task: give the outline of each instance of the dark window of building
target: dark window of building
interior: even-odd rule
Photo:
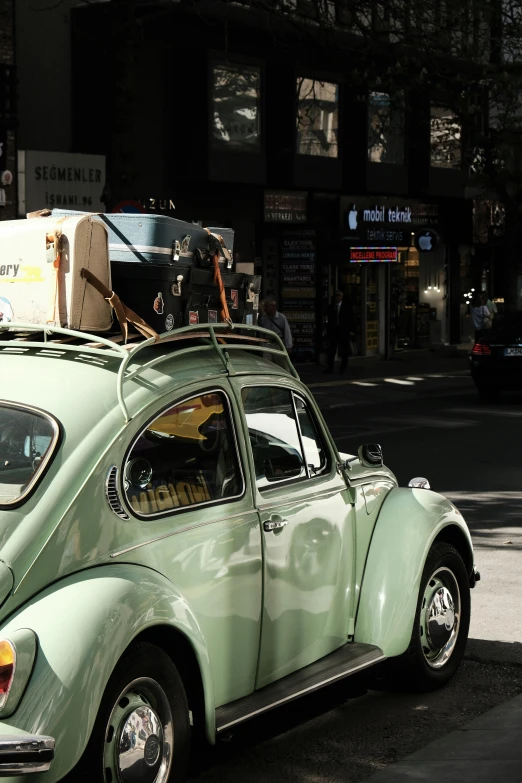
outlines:
[[[260,69],[244,65],[214,65],[213,70],[212,99],[212,134],[213,146],[222,148],[249,151],[258,151],[260,144],[260,94],[261,76]]]
[[[431,145],[431,166],[442,168],[459,169],[462,163],[462,128],[460,120],[453,110],[438,106],[431,106],[431,115],[430,141]]]
[[[399,99],[392,99],[387,93],[371,92],[369,96],[368,106],[369,110],[368,123],[368,161],[375,163],[386,163],[398,165],[403,165],[405,161],[405,118],[404,111]]]
[[[303,77],[298,77],[297,82],[297,154],[334,158],[338,158],[339,86],[334,83],[315,80]]]

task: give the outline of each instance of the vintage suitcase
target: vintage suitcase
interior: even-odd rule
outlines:
[[[221,304],[218,287],[215,283],[212,271],[183,264],[133,264],[111,261],[113,287],[121,299],[159,333],[171,330],[186,325],[221,322]],[[238,323],[257,324],[261,277],[221,272],[230,316],[233,321]]]
[[[112,261],[151,263],[196,262],[210,264],[209,254],[216,248],[220,249],[220,264],[223,269],[232,267],[234,233],[232,229],[222,229],[218,228],[206,230],[198,225],[175,219],[168,216],[145,214],[106,213],[96,215],[106,225],[109,233],[109,243],[110,257]],[[54,209],[53,216],[61,216],[75,213]],[[214,237],[221,237],[225,238],[225,234],[227,239],[222,246]]]
[[[182,327],[185,322],[185,315],[190,288],[192,266],[185,264],[137,264],[111,260],[112,280],[113,288],[123,302],[140,316],[159,333]]]
[[[259,305],[259,297],[261,277],[224,272],[221,275],[225,290],[226,300],[230,316],[233,322],[256,325]],[[206,270],[194,268],[192,272],[189,298],[187,307],[188,313],[186,324],[220,321],[220,305],[219,292],[214,282],[212,273]]]
[[[108,235],[105,226],[91,216],[71,215],[67,216],[0,222],[0,321],[39,324],[51,323],[72,329],[94,332],[108,331],[112,325],[111,306],[81,276],[82,267],[88,269],[110,289],[111,285],[108,251]]]

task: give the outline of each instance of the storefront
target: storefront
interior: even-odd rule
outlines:
[[[264,194],[263,258],[263,295],[272,293],[277,297],[279,310],[287,317],[292,334],[294,347],[293,358],[298,361],[316,361],[318,356],[318,344],[320,332],[319,300],[322,283],[318,259],[318,237],[316,229],[309,223],[308,193],[299,191],[268,191]]]
[[[357,342],[360,355],[386,354],[405,347],[422,347],[444,342],[447,329],[446,297],[447,291],[445,247],[440,234],[437,205],[397,198],[351,197],[340,198],[340,247],[333,276],[334,287],[343,290],[352,307],[357,325]]]

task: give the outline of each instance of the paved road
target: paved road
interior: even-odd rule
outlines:
[[[433,488],[448,495],[458,504],[472,530],[478,565],[484,579],[472,594],[472,622],[467,657],[450,686],[441,691],[423,696],[371,691],[359,698],[348,698],[356,682],[336,686],[240,727],[229,743],[211,752],[198,776],[199,783],[218,781],[233,783],[357,783],[490,708],[522,692],[522,621],[520,611],[522,571],[519,565],[522,542],[522,468],[519,443],[522,439],[522,396],[512,396],[491,407],[480,404],[469,379],[456,373],[450,378],[412,380],[411,384],[396,384],[373,378],[376,386],[360,387],[344,384],[331,387],[312,386],[341,450],[354,453],[363,442],[381,442],[386,463],[394,470],[401,484],[418,474],[428,476]]]

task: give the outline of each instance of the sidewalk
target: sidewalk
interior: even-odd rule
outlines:
[[[452,732],[396,763],[367,779],[367,783],[405,783],[415,781],[450,783],[522,783],[522,694],[477,718],[458,730]]]
[[[465,349],[458,349],[453,352],[448,349],[435,351],[427,350],[414,350],[399,352],[393,355],[391,359],[386,360],[381,357],[371,357],[367,358],[359,357],[349,359],[346,372],[342,376],[339,372],[339,362],[335,362],[335,372],[331,374],[324,374],[324,366],[310,363],[299,363],[295,365],[297,371],[302,381],[312,388],[317,385],[340,385],[344,382],[378,379],[389,377],[398,378],[423,374],[458,375],[469,374],[468,354]]]

